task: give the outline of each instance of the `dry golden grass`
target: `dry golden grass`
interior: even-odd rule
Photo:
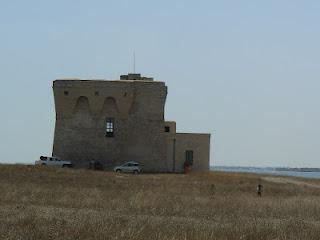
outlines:
[[[100,172],[85,170],[42,168],[22,166],[0,166],[0,239],[125,239],[250,239],[254,240],[261,239],[320,239],[320,189],[287,183],[274,183],[261,180],[264,187],[263,198],[256,197],[255,189],[261,177],[257,175],[213,172],[212,173],[184,175],[176,174],[165,174],[119,175],[108,172]],[[320,185],[318,180],[311,183]]]

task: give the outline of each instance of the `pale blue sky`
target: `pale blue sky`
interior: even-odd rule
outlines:
[[[320,167],[320,110],[319,106],[320,98],[320,2],[309,0],[230,1],[226,0],[214,1],[157,1],[57,0],[53,1],[37,0],[0,0],[0,78],[1,84],[0,107],[1,112],[0,137],[0,162],[12,163],[17,162],[31,163],[42,154],[51,154],[55,116],[52,91],[52,80],[61,77],[96,78],[117,79],[119,75],[132,71],[132,55],[134,48],[137,56],[136,70],[144,75],[165,81],[168,87],[168,96],[166,106],[166,119],[177,121],[179,132],[212,132],[211,162],[217,165],[276,166],[299,166]]]

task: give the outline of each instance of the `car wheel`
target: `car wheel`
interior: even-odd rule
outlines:
[[[134,174],[138,174],[139,173],[138,170],[134,170],[133,173]]]
[[[121,169],[117,169],[116,171],[117,173],[121,173],[122,172]]]
[[[46,163],[42,163],[41,166],[46,166]]]

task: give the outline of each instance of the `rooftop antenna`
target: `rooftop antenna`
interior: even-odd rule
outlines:
[[[134,49],[133,56],[133,73],[135,73],[136,57],[135,56],[135,51]]]

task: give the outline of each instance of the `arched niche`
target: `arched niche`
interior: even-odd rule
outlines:
[[[107,116],[108,117],[116,117],[118,115],[119,111],[115,98],[111,97],[107,97],[104,101],[103,108],[102,106],[101,114],[99,114],[103,117]]]
[[[84,128],[88,128],[92,127],[93,124],[92,119],[90,107],[88,98],[85,96],[80,96],[77,100],[74,108],[74,112],[73,119],[74,119],[73,123],[75,127]]]
[[[84,96],[80,96],[77,100],[75,105],[74,112],[75,113],[81,112],[83,113],[85,112],[90,113],[90,109],[89,102],[88,98]]]

